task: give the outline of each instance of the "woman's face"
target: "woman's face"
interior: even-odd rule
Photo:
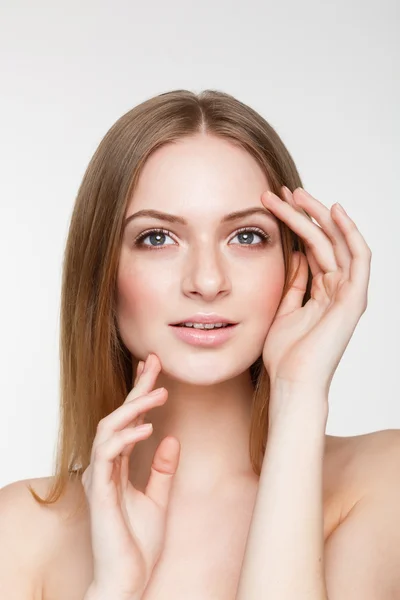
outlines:
[[[147,208],[177,216],[185,220],[186,224],[145,216],[132,219],[125,227],[118,271],[117,319],[121,338],[136,360],[145,359],[150,352],[157,354],[165,374],[187,383],[205,385],[220,382],[242,374],[261,355],[265,339],[279,304],[284,286],[284,265],[278,221],[261,203],[261,194],[270,188],[264,173],[250,154],[227,141],[210,135],[199,134],[155,150],[144,166],[137,187],[126,211],[126,219]],[[199,312],[218,314],[238,324],[227,341],[213,346],[196,346],[182,340],[170,324],[184,321]],[[254,208],[264,209],[264,213],[223,221],[229,213]],[[263,243],[262,232],[271,238]],[[154,228],[168,231],[150,233]],[[147,231],[140,243],[137,237]],[[247,230],[257,227],[261,232]]]

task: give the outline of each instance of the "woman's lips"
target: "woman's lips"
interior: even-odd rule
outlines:
[[[219,345],[227,341],[235,334],[238,324],[230,325],[230,326],[212,329],[199,329],[191,327],[179,326],[170,326],[178,338],[192,345],[210,347]]]

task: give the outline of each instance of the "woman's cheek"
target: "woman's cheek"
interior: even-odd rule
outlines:
[[[168,305],[165,298],[170,298],[169,283],[166,277],[166,272],[155,273],[154,269],[143,268],[135,269],[131,268],[120,269],[118,277],[118,291],[117,306],[118,324],[123,339],[128,336],[132,342],[134,334],[143,334],[153,325],[162,322],[168,322]]]
[[[267,333],[273,322],[281,300],[285,279],[284,268],[278,265],[268,271],[268,276],[259,278],[257,288],[257,292],[255,300],[252,304],[252,313],[257,316],[257,320],[261,327],[263,333]]]

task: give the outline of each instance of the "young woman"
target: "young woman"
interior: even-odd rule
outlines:
[[[351,218],[335,203],[330,209],[304,191],[294,162],[275,130],[254,110],[227,94],[210,90],[197,95],[181,89],[149,99],[122,116],[105,135],[88,166],[76,200],[67,241],[63,271],[61,327],[61,424],[55,476],[11,483],[0,491],[0,597],[18,600],[261,600],[380,600],[400,598],[400,536],[399,431],[391,430],[346,438],[325,435],[332,377],[367,303],[371,251]]]

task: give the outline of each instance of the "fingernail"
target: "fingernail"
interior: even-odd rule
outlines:
[[[337,202],[336,205],[338,209],[343,213],[341,214],[345,214],[345,215],[347,214],[343,207]]]
[[[135,430],[137,433],[150,431],[153,427],[152,423],[145,423],[147,424],[143,424],[136,427]]]
[[[149,393],[148,396],[152,396],[151,397],[160,395],[161,394],[164,392],[165,388],[161,387],[163,388],[159,388]]]

